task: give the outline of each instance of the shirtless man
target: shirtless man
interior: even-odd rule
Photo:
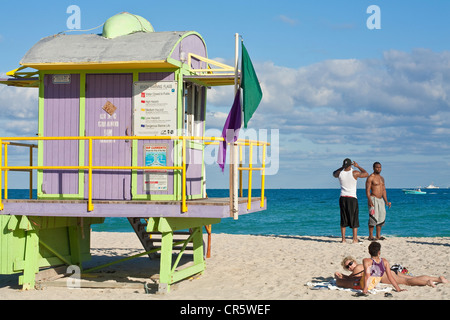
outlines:
[[[387,201],[387,197],[384,178],[381,175],[381,165],[379,162],[375,162],[373,165],[374,172],[370,175],[366,181],[366,195],[368,200],[369,214],[369,240],[384,240],[384,237],[381,237],[381,227],[384,225],[386,216],[386,210],[385,206],[386,204],[390,209],[391,203]],[[375,226],[376,228],[376,238],[373,238],[373,232]]]

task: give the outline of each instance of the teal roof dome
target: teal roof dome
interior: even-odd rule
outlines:
[[[154,32],[154,28],[149,21],[140,16],[136,15],[126,12],[122,12],[108,19],[105,23],[103,27],[103,31],[102,36],[106,38],[113,38],[138,32]]]

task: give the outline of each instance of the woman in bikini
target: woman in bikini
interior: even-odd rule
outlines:
[[[336,285],[342,287],[346,288],[361,289],[360,282],[364,269],[363,264],[358,264],[354,258],[350,256],[343,258],[341,264],[344,269],[348,270],[352,272],[350,275],[344,275],[338,272],[335,273]],[[435,287],[435,283],[448,283],[448,280],[442,276],[436,277],[424,275],[420,276],[414,276],[406,275],[401,273],[397,274],[392,272],[392,275],[395,280],[397,284],[411,286],[427,286]],[[381,283],[391,284],[385,272],[381,278]]]
[[[335,275],[336,285],[340,287],[356,289],[361,289],[360,282],[364,268],[362,264],[357,264],[356,260],[350,256],[346,256],[341,263],[343,268],[352,272],[350,275],[345,275],[336,271]]]

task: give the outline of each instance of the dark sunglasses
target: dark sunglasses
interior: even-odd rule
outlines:
[[[348,268],[353,265],[353,261],[350,261],[345,267],[346,269],[350,269]]]

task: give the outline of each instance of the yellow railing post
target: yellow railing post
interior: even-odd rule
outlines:
[[[88,189],[88,211],[93,211],[94,209],[94,207],[92,201],[92,155],[92,149],[93,139],[91,138],[89,138],[89,154],[88,168],[89,166],[88,173],[88,184],[89,182]]]
[[[184,136],[182,139],[182,212],[184,213],[188,211],[186,203],[186,140]]]
[[[261,179],[261,200],[260,207],[263,208],[264,206],[265,180],[265,166],[266,148],[266,144],[263,144],[262,162]]]
[[[29,199],[32,199],[32,195],[33,177],[33,173],[31,169],[30,168],[29,174],[30,172],[29,179]],[[29,164],[31,168],[33,165],[33,146],[29,146]]]
[[[251,208],[251,203],[252,185],[252,172],[253,166],[252,162],[253,158],[253,144],[254,143],[250,142],[249,147],[249,168],[248,187],[248,197],[247,210],[250,210]]]
[[[239,171],[239,183],[240,197],[243,197],[243,183],[242,178],[243,174],[242,170],[240,170]],[[239,168],[241,169],[242,167],[243,154],[242,153],[242,145],[239,145]]]
[[[3,187],[2,185],[3,177],[3,142],[0,138],[0,210],[3,210],[4,208],[4,206],[2,200],[3,196],[1,195]]]
[[[4,199],[7,200],[8,198],[8,170],[6,169],[4,175]],[[5,168],[9,167],[8,166],[8,143],[5,143],[4,148],[4,164]]]

